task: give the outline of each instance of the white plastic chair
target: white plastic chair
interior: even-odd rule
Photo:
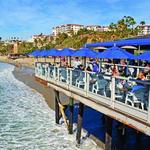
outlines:
[[[75,86],[79,88],[81,88],[82,85],[84,89],[85,83],[85,74],[82,72],[80,72],[80,75],[76,80]]]
[[[100,81],[95,81],[97,82],[93,85],[92,92],[98,94],[99,91],[102,91],[103,95],[106,96],[106,87],[108,82],[105,80],[98,80]]]
[[[130,92],[128,92],[125,99],[125,104],[131,104],[131,106],[135,107],[136,105],[141,106],[141,109],[144,110],[144,103],[139,100],[138,99],[135,95],[134,93]]]

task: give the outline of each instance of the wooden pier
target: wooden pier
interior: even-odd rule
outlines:
[[[111,148],[111,143],[112,137],[111,139],[112,127],[112,119],[114,119],[145,134],[150,135],[150,104],[149,102],[150,98],[150,93],[149,95],[148,98],[148,104],[146,108],[141,107],[142,106],[140,102],[136,105],[129,105],[128,103],[119,101],[118,99],[118,95],[115,94],[116,89],[115,85],[117,78],[110,76],[105,76],[106,80],[108,80],[111,84],[110,83],[111,94],[107,95],[107,93],[100,94],[94,91],[95,90],[90,90],[90,75],[88,72],[84,72],[85,80],[82,82],[76,80],[76,81],[75,85],[73,81],[74,79],[74,73],[72,69],[67,68],[65,69],[66,77],[67,78],[62,77],[62,69],[54,66],[51,66],[47,68],[44,68],[44,72],[42,72],[42,67],[40,67],[40,62],[35,69],[35,73],[36,79],[42,82],[48,84],[46,85],[54,89],[55,93],[55,108],[56,116],[55,114],[56,122],[57,123],[59,123],[60,111],[59,105],[58,102],[59,92],[63,93],[70,98],[69,108],[70,112],[68,130],[70,135],[71,134],[73,133],[73,108],[74,100],[78,100],[79,102],[79,110],[78,115],[77,130],[76,139],[78,144],[80,144],[81,133],[83,116],[84,110],[84,105],[88,106],[104,114],[105,114],[106,131],[105,138],[105,148],[106,150],[110,150]],[[148,83],[148,94],[150,91],[150,86]]]

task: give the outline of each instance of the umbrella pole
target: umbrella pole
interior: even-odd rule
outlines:
[[[56,57],[54,55],[54,66],[56,62]]]
[[[83,64],[86,69],[86,57],[83,57]]]
[[[68,65],[71,69],[71,56],[67,57],[68,61]]]

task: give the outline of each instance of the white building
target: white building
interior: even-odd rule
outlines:
[[[104,26],[94,25],[91,25],[84,27],[89,30],[97,31],[101,32],[110,30],[109,29],[108,26]]]
[[[150,25],[141,25],[139,26],[141,31],[137,34],[141,36],[142,35],[146,35],[150,34]]]
[[[56,36],[60,33],[65,33],[69,35],[71,31],[72,33],[72,30],[75,35],[79,30],[84,28],[84,26],[83,25],[75,24],[64,24],[66,25],[62,25],[54,27],[53,26],[53,31],[52,31],[54,36]]]

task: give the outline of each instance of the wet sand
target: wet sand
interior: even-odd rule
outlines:
[[[13,76],[14,74],[15,78],[26,84],[28,86],[40,93],[42,94],[45,99],[45,100],[50,108],[54,110],[55,106],[54,99],[54,90],[44,85],[37,81],[36,80],[34,76],[34,70],[30,68],[26,67],[22,67],[24,66],[20,67],[15,67],[14,71],[13,72]],[[104,144],[99,140],[95,137],[91,135],[90,134],[90,138],[92,138],[97,144],[98,145],[103,149],[104,148]],[[68,102],[68,98],[61,93],[60,92],[60,96],[63,104],[69,103]]]
[[[45,100],[50,108],[54,110],[54,90],[49,88],[46,86],[42,84],[35,80],[34,73],[35,72],[31,69],[26,67],[15,67],[14,72],[13,70],[13,74],[15,77],[16,78],[27,85],[28,86],[32,88],[32,89],[37,91],[42,94],[45,99]]]

